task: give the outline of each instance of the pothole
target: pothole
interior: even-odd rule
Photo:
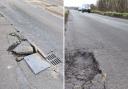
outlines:
[[[90,88],[92,85],[92,81],[97,74],[101,74],[102,72],[99,67],[99,64],[96,59],[93,53],[94,52],[89,52],[85,50],[77,49],[78,50],[74,50],[67,52],[69,51],[64,52],[66,53],[65,60],[65,88],[68,89],[90,89]]]

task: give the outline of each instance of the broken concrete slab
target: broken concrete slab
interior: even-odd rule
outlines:
[[[19,62],[25,58],[23,57],[16,57],[16,61]]]
[[[17,37],[8,35],[7,38],[8,36],[8,41],[10,45],[14,44],[15,43],[20,43],[20,41]]]
[[[37,53],[31,55],[24,57],[24,58],[26,62],[33,72],[35,74],[37,74],[46,69],[50,67],[51,66],[45,59],[44,60],[42,56]]]
[[[15,48],[14,48],[12,52],[13,52],[20,55],[26,55],[34,53],[33,52],[33,48],[27,41],[23,41]]]
[[[8,47],[7,51],[11,52],[12,50],[16,48],[19,44],[18,42],[12,44]]]

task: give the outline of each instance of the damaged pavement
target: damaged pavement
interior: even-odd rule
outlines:
[[[128,87],[128,46],[128,42],[126,39],[128,38],[128,34],[127,30],[128,26],[128,21],[123,19],[114,18],[108,17],[92,14],[87,14],[89,13],[83,14],[85,13],[79,13],[79,12],[74,10],[70,10],[70,12],[67,24],[66,25],[65,40],[66,46],[66,50],[68,50],[68,53],[73,52],[71,51],[77,49],[81,50],[85,49],[85,52],[89,52],[88,51],[93,53],[96,60],[99,64],[102,71],[103,75],[97,74],[92,81],[93,84],[91,88],[90,86],[90,89],[127,89]],[[100,77],[100,76],[103,76],[102,81]],[[99,82],[95,82],[96,79]],[[102,82],[103,79],[106,82]],[[77,59],[78,57],[74,58]],[[86,57],[85,60],[87,60]]]
[[[66,85],[65,83],[66,89],[106,89],[105,82],[106,75],[103,72],[100,68],[100,66],[93,53],[94,52],[90,52],[84,49],[76,49],[74,50],[69,50],[71,51],[66,50],[66,54],[65,59],[66,59],[65,64],[65,77],[66,75],[65,79]]]
[[[101,67],[102,63],[99,60],[95,51],[96,49],[100,47],[101,48],[102,46],[96,45],[100,43],[96,43],[95,40],[92,41],[92,37],[93,38],[95,39],[94,34],[92,35],[88,34],[89,31],[90,33],[90,29],[84,29],[87,27],[83,27],[79,26],[79,24],[82,25],[78,22],[81,22],[81,20],[77,19],[79,15],[79,14],[74,17],[75,13],[73,15],[71,11],[70,10],[71,14],[69,16],[67,24],[66,22],[65,43],[65,77],[65,88],[68,89],[109,89],[107,86],[107,80],[106,82],[108,75],[107,77],[106,70],[105,72],[102,66]],[[85,20],[84,24],[86,22]],[[94,41],[95,43],[93,43]],[[82,20],[82,17],[81,18]]]
[[[14,27],[14,26],[7,21],[4,16],[1,16],[0,19],[0,34],[1,32],[0,38],[3,40],[0,40],[0,62],[0,73],[1,71],[0,80],[0,89],[42,89],[42,87],[45,89],[60,89],[62,86],[62,79],[59,73],[59,69],[58,67],[61,62],[60,62],[55,65],[52,64],[47,58],[42,56],[41,52],[32,44],[18,31]],[[53,57],[55,58],[50,60],[54,60],[53,61],[58,58],[57,57]],[[46,85],[49,84],[50,84],[50,86]],[[50,55],[49,53],[48,57]],[[32,62],[34,61],[35,63]],[[55,84],[57,83],[58,85]]]
[[[17,38],[17,41],[15,42],[11,45],[9,47],[7,50],[10,52],[12,52],[12,54],[16,57],[16,61],[19,62],[24,59],[25,59],[26,62],[33,72],[35,74],[37,74],[43,70],[47,69],[48,68],[52,65],[54,65],[54,66],[60,63],[61,63],[61,59],[60,61],[59,58],[57,58],[55,54],[48,55],[46,58],[42,55],[44,54],[41,54],[37,48],[26,39],[25,38],[23,35],[18,32],[13,32],[15,33],[10,33],[9,36],[12,36]]]

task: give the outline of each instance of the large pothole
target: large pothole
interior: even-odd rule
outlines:
[[[65,61],[65,89],[90,89],[90,88],[92,85],[92,81],[97,74],[101,74],[102,72],[99,67],[99,65],[95,58],[93,53],[91,52],[87,52],[86,50],[82,50],[78,49],[77,50],[69,51],[70,52],[66,51],[65,54],[66,52]]]

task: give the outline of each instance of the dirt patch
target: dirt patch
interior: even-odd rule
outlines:
[[[65,60],[66,64],[65,62],[65,89],[90,89],[90,88],[92,85],[92,81],[97,74],[101,74],[102,72],[99,67],[99,65],[95,58],[93,53],[91,52],[87,52],[86,50],[82,50],[78,49],[76,50],[68,51],[64,52],[66,53]]]

